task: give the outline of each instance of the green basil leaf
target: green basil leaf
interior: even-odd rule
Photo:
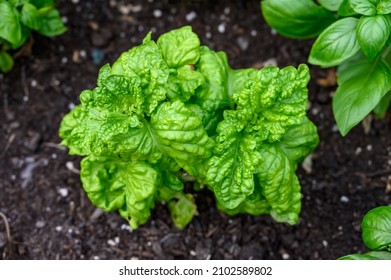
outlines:
[[[355,31],[358,20],[355,18],[350,17],[341,19],[331,25],[325,30],[320,35],[315,42],[312,47],[309,58],[309,63],[322,66],[323,67],[331,67],[339,64],[356,54],[360,48],[356,36],[356,31]]]
[[[373,250],[379,251],[384,250],[391,251],[391,206],[380,206],[369,211],[364,217],[362,223],[362,232],[363,240],[367,247]]]
[[[144,40],[143,44],[135,47],[121,54],[117,61],[112,65],[112,74],[119,75],[124,75],[130,77],[137,75],[141,80],[141,85],[145,98],[145,103],[146,103],[144,111],[149,117],[159,104],[161,102],[166,99],[167,85],[169,77],[169,69],[159,49],[154,41],[148,40]]]
[[[200,47],[200,58],[198,64],[196,65],[197,69],[205,78],[205,83],[196,91],[196,103],[204,110],[208,112],[214,112],[219,109],[230,105],[230,101],[227,88],[229,67],[226,54],[222,52],[214,52],[205,46]]]
[[[331,11],[337,11],[343,1],[344,0],[318,0],[319,4],[326,8],[327,9]]]
[[[179,229],[183,229],[190,223],[197,211],[193,196],[191,194],[187,194],[179,193],[176,198],[169,201],[167,205],[171,215],[171,217],[175,225]]]
[[[7,2],[3,1],[4,2],[0,2],[0,38],[4,39],[12,44],[17,44],[20,42],[22,34],[21,33],[21,28],[16,10]]]
[[[321,33],[325,28],[335,21],[334,15],[329,11],[317,5],[313,1],[305,0],[263,0],[261,4],[262,13],[267,23],[279,33],[285,36],[295,38],[309,38],[314,37]]]
[[[270,213],[275,220],[279,222],[286,222],[290,224],[294,224],[298,222],[299,215],[301,208],[301,198],[300,185],[297,177],[295,173],[296,165],[285,153],[278,144],[266,144],[259,148],[259,152],[261,153],[262,160],[258,166],[258,171],[257,176],[262,189],[262,193],[270,205],[272,209]]]
[[[208,184],[213,190],[219,203],[225,208],[232,209],[236,208],[241,203],[254,191],[254,178],[255,168],[260,160],[260,154],[255,151],[256,146],[256,142],[253,137],[240,134],[234,125],[227,121],[222,121],[217,128],[218,135],[216,140],[217,144],[214,150],[213,155],[209,161],[207,176],[207,180]]]
[[[39,33],[45,36],[47,36],[51,37],[59,35],[65,32],[67,29],[62,21],[61,16],[58,10],[54,8],[46,9],[48,8],[44,8],[39,10],[42,20],[41,25],[37,31]]]
[[[315,125],[305,116],[301,124],[296,125],[292,126],[287,130],[286,134],[282,137],[279,145],[284,152],[289,158],[293,162],[301,162],[309,153],[315,149],[319,142],[319,137],[317,133],[317,129]]]
[[[21,22],[28,27],[34,30],[39,30],[41,26],[42,22],[41,16],[37,8],[33,5],[29,3],[25,3],[22,8],[21,15]]]
[[[14,65],[14,61],[11,55],[8,53],[4,51],[0,51],[0,71],[4,73],[11,71]]]
[[[391,20],[389,15],[376,15],[368,17],[364,16],[359,19],[356,30],[357,34],[357,39],[362,50],[365,55],[370,59],[374,59],[382,50],[386,43],[391,31]]]
[[[280,140],[290,126],[300,124],[304,118],[305,114],[308,93],[307,84],[309,80],[309,70],[306,65],[302,64],[296,69],[293,67],[286,67],[282,69],[273,66],[265,67],[259,70],[256,77],[252,80],[250,80],[239,90],[235,92],[233,98],[237,106],[236,110],[225,111],[224,118],[238,118],[242,121],[237,122],[239,130],[250,122],[251,124],[246,127],[246,131],[251,132],[256,132],[257,142],[266,140],[272,142]]]
[[[199,56],[200,41],[198,37],[192,30],[190,26],[186,26],[179,29],[173,30],[160,36],[157,42],[158,47],[162,50],[162,54],[170,68],[178,68],[182,66],[191,64],[193,65],[197,63]]]
[[[375,63],[371,62],[364,58],[341,66],[339,70],[339,86],[333,98],[333,110],[337,125],[342,135],[345,136],[351,128],[358,124],[363,118],[373,110],[383,97],[391,88],[391,69],[383,60],[379,60]]]
[[[145,223],[150,215],[150,211],[154,206],[154,198],[160,179],[160,173],[154,168],[148,164],[143,162],[125,162],[117,158],[88,156],[81,161],[81,179],[85,190],[89,198],[94,205],[106,211],[112,211],[119,210],[121,216],[128,220],[132,228],[137,228],[139,224]]]
[[[359,14],[370,16],[375,15],[376,13],[376,7],[379,2],[379,0],[349,0],[350,2],[350,4],[353,10]]]
[[[378,251],[374,251],[364,254],[354,254],[345,256],[338,259],[339,260],[391,260],[391,254],[390,252]]]
[[[271,209],[270,205],[262,193],[262,189],[260,185],[258,180],[254,180],[254,189],[253,193],[246,197],[246,199],[242,202],[235,208],[229,209],[225,207],[217,201],[217,206],[219,210],[224,212],[230,215],[243,214],[257,215],[268,214],[270,213]]]
[[[387,14],[391,13],[391,1],[387,0],[380,0],[376,8],[377,10],[377,14]]]

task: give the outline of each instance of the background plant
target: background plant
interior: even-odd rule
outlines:
[[[345,256],[340,258],[342,260],[391,260],[391,206],[381,206],[371,210],[364,216],[361,227],[362,227],[362,237],[365,245],[373,251],[369,252],[365,254],[354,254]]]
[[[26,43],[30,36],[30,31],[33,30],[42,35],[51,37],[61,34],[67,30],[62,21],[60,14],[54,5],[56,1],[54,0],[0,0],[0,72],[8,72],[13,68],[14,62],[13,58],[9,52],[9,50],[17,49]]]
[[[309,38],[318,36],[312,47],[308,61],[312,64],[324,67],[338,66],[338,87],[333,98],[333,110],[337,125],[343,137],[367,115],[373,110],[378,117],[384,116],[391,102],[391,70],[390,66],[391,60],[390,52],[391,12],[391,1],[387,0],[318,0],[319,5],[313,0],[263,0],[261,4],[262,13],[268,24],[281,34],[293,38]]]
[[[64,117],[60,129],[60,135],[72,154],[85,156],[81,163],[81,179],[85,190],[92,203],[106,211],[117,211],[135,228],[147,221],[157,200],[166,202],[176,227],[183,228],[188,224],[196,212],[196,206],[192,195],[184,184],[190,181],[196,190],[207,186],[215,195],[218,207],[229,214],[244,213],[255,215],[270,213],[279,222],[296,223],[301,207],[300,184],[295,173],[298,163],[317,146],[318,140],[316,127],[306,117],[309,71],[306,65],[281,69],[274,67],[266,67],[262,69],[230,69],[225,53],[212,51],[207,46],[201,46],[198,36],[188,26],[162,34],[155,43],[148,34],[142,44],[124,52],[112,66],[106,65],[100,69],[96,89],[83,91],[80,95],[80,104]]]

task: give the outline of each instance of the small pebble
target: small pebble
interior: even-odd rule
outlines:
[[[69,193],[68,189],[66,188],[62,188],[58,189],[58,194],[59,192],[60,196],[65,197],[67,197]]]
[[[73,103],[69,103],[68,105],[68,109],[71,110],[75,107],[75,104]]]
[[[192,256],[196,256],[197,254],[194,250],[190,250],[190,255]]]
[[[63,57],[61,60],[62,65],[63,64],[66,64],[68,62],[68,58],[67,57]]]
[[[219,33],[224,33],[226,29],[226,27],[225,23],[221,23],[217,26],[219,27],[217,28]]]
[[[250,34],[253,38],[254,37],[257,35],[257,31],[256,30],[252,30]]]
[[[23,101],[26,102],[30,99],[29,98],[28,96],[23,96]]]
[[[322,243],[324,247],[327,247],[328,246],[328,242],[325,240],[323,240]]]
[[[186,21],[190,22],[190,21],[194,20],[197,16],[196,12],[192,11],[190,13],[186,14]]]
[[[73,5],[74,4],[78,4],[80,0],[72,0]]]
[[[361,147],[357,147],[355,151],[355,155],[359,155],[362,151],[362,148]]]
[[[341,196],[340,199],[341,202],[343,203],[347,203],[351,200],[349,198],[345,196]]]
[[[114,240],[110,239],[107,241],[108,246],[109,245],[112,246],[116,246],[116,244]]]
[[[370,145],[367,145],[367,151],[371,151],[372,149],[372,145],[368,144]]]
[[[241,36],[236,39],[238,40],[236,40],[238,45],[242,51],[246,51],[248,49],[249,45],[249,40],[245,37]]]
[[[210,39],[212,36],[211,32],[206,32],[205,37],[208,39]]]
[[[46,224],[45,221],[44,221],[38,220],[40,221],[37,221],[35,225],[37,229],[38,228],[43,228],[45,225]]]
[[[98,256],[94,256],[93,259],[96,260],[100,260],[100,257]]]
[[[93,64],[98,65],[102,64],[102,63],[104,59],[105,55],[104,51],[100,49],[95,48],[91,50],[91,55],[93,62]]]
[[[284,253],[283,255],[282,253],[282,257],[284,260],[288,260],[290,257],[290,255],[288,253]]]
[[[63,226],[56,226],[55,230],[58,232],[61,232],[63,228],[61,227]]]
[[[31,87],[36,87],[38,83],[37,82],[36,80],[31,80]]]
[[[155,18],[160,18],[163,14],[161,10],[157,9],[153,11],[153,14]]]

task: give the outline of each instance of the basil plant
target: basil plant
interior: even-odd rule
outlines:
[[[60,129],[62,144],[68,147],[70,154],[85,156],[81,163],[81,181],[88,196],[93,204],[106,211],[117,211],[135,228],[147,221],[157,201],[163,202],[167,205],[174,223],[179,228],[184,228],[196,213],[195,199],[189,187],[196,189],[207,188],[214,193],[218,208],[229,214],[246,213],[254,215],[271,214],[277,221],[295,224],[298,220],[301,204],[300,183],[295,173],[298,163],[316,147],[319,141],[316,127],[306,116],[309,73],[308,66],[280,68],[266,67],[262,69],[231,69],[224,52],[216,52],[200,44],[200,40],[188,25],[161,35],[155,42],[149,33],[141,44],[123,53],[111,66],[107,64],[100,69],[96,88],[80,92],[80,103],[63,118]]]

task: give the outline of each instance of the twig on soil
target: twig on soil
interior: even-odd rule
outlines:
[[[21,81],[23,88],[24,93],[27,98],[30,94],[29,93],[29,89],[26,82],[26,74],[25,67],[22,67],[21,74]]]
[[[11,243],[12,239],[11,236],[10,229],[7,217],[1,212],[0,213],[0,217],[3,219],[5,226],[7,238],[9,243]]]
[[[368,172],[367,177],[378,177],[380,176],[391,175],[391,170],[389,169],[385,169],[387,170],[380,170],[375,172],[369,173]]]
[[[66,147],[56,143],[49,142],[45,142],[41,145],[43,146],[50,147],[50,148],[54,148],[64,151],[68,150],[67,149]]]
[[[3,157],[6,153],[10,147],[15,138],[15,134],[13,132],[13,135],[12,133],[8,139],[7,144],[6,144],[4,149],[0,156]]]

